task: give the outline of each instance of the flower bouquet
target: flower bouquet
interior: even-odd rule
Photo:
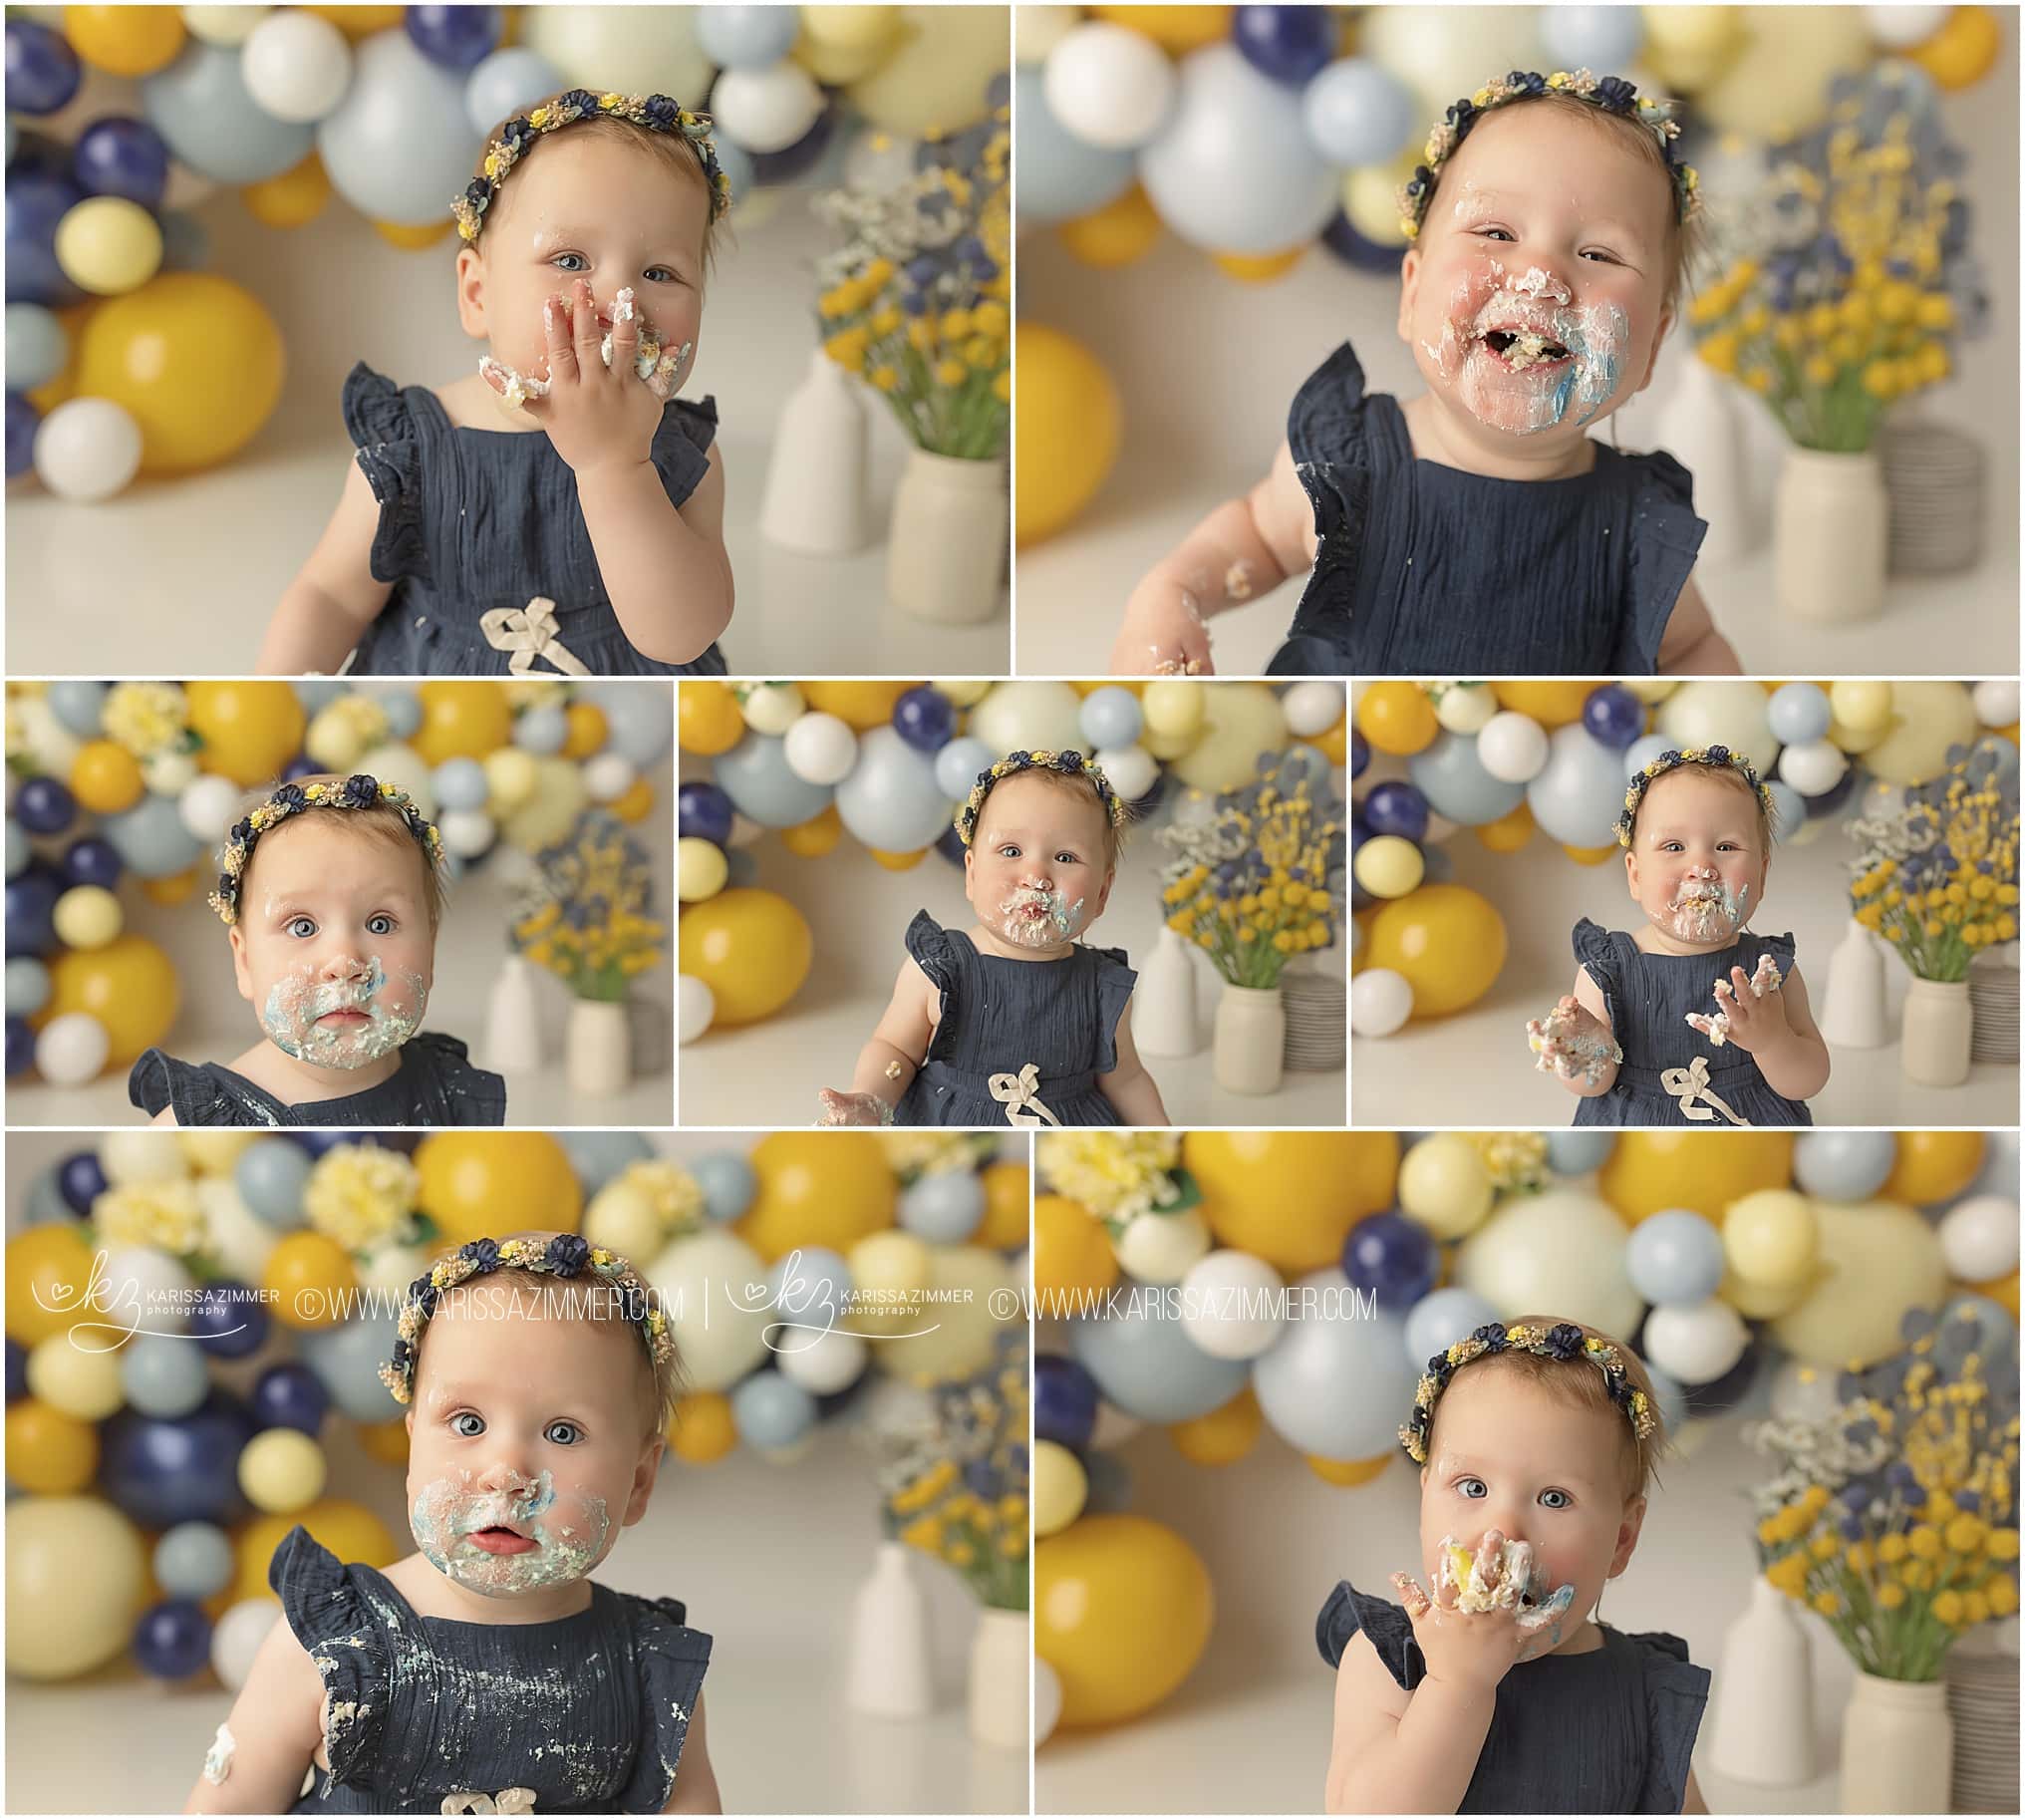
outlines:
[[[1172,1131],[1062,1130],[1038,1134],[1035,1162],[1050,1191],[1074,1201],[1103,1224],[1114,1243],[1122,1238],[1126,1228],[1143,1215],[1175,1216],[1199,1206],[1203,1197],[1197,1181],[1181,1161],[1181,1134]]]

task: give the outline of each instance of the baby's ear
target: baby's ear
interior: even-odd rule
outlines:
[[[242,998],[250,1003],[255,995],[244,938],[241,927],[235,923],[228,930],[228,942],[232,953],[236,986]]]
[[[1400,297],[1396,328],[1399,338],[1411,345],[1413,338],[1411,323],[1413,306],[1417,293],[1417,282],[1420,264],[1419,248],[1416,244],[1406,252],[1402,261]]]
[[[482,257],[475,246],[466,244],[459,249],[456,265],[456,293],[460,327],[467,336],[483,339],[489,335],[486,311],[485,269]]]

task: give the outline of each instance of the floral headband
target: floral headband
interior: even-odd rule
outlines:
[[[1653,133],[1673,181],[1679,220],[1688,221],[1700,208],[1697,171],[1674,157],[1673,142],[1681,133],[1670,102],[1638,97],[1635,84],[1619,77],[1598,78],[1585,69],[1548,75],[1514,71],[1450,106],[1427,140],[1423,153],[1425,161],[1397,192],[1401,231],[1409,241],[1417,239],[1440,169],[1454,154],[1478,119],[1501,106],[1554,93],[1590,103],[1601,111],[1630,120]]]
[[[577,1234],[560,1234],[546,1241],[515,1238],[500,1242],[485,1237],[469,1242],[412,1282],[398,1318],[398,1336],[392,1360],[379,1366],[379,1376],[399,1403],[412,1402],[420,1338],[445,1292],[474,1278],[506,1268],[575,1280],[588,1269],[597,1280],[611,1288],[626,1319],[635,1326],[657,1369],[675,1356],[676,1343],[663,1310],[653,1301],[649,1287],[627,1259],[607,1249],[594,1247]]]
[[[997,783],[1013,774],[1030,769],[1048,769],[1067,776],[1084,776],[1093,784],[1114,828],[1123,824],[1129,812],[1100,767],[1087,759],[1074,748],[1059,751],[1012,752],[980,774],[969,797],[954,819],[962,844],[970,847],[985,800]]]
[[[1586,1335],[1582,1328],[1565,1322],[1546,1329],[1492,1322],[1428,1360],[1427,1372],[1419,1378],[1412,1416],[1397,1430],[1401,1444],[1416,1464],[1426,1464],[1435,1406],[1458,1368],[1480,1358],[1514,1350],[1567,1363],[1586,1360],[1602,1369],[1611,1400],[1624,1410],[1637,1439],[1644,1440],[1656,1430],[1656,1417],[1647,1395],[1630,1381],[1617,1347],[1605,1340]]]
[[[679,136],[690,144],[702,162],[711,196],[711,218],[714,222],[728,209],[731,200],[728,177],[720,165],[711,135],[711,117],[694,114],[665,95],[633,96],[573,89],[505,124],[483,158],[484,175],[471,181],[451,205],[460,237],[466,244],[478,238],[483,216],[507,175],[538,138],[593,116],[617,117],[649,131]]]
[[[221,874],[207,901],[228,927],[238,921],[241,882],[253,849],[262,834],[290,816],[311,809],[369,809],[385,803],[399,809],[409,829],[424,850],[427,863],[434,868],[443,864],[443,847],[438,829],[427,819],[406,790],[365,773],[356,773],[340,782],[284,783],[230,829],[228,842],[220,852]]]
[[[1616,843],[1627,849],[1631,844],[1636,812],[1645,792],[1654,779],[1684,765],[1735,769],[1751,787],[1768,817],[1774,810],[1770,789],[1747,758],[1720,744],[1704,748],[1665,751],[1630,778],[1624,797],[1624,807],[1615,824]]]

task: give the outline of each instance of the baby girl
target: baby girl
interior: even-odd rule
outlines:
[[[1639,1540],[1652,1464],[1664,1444],[1649,1377],[1627,1348],[1577,1324],[1535,1317],[1485,1326],[1430,1360],[1400,1441],[1420,1469],[1419,1550],[1431,1592],[1405,1573],[1391,1576],[1402,1605],[1338,1584],[1316,1620],[1317,1645],[1337,1675],[1324,1806],[1329,1813],[1704,1813],[1689,1762],[1711,1676],[1687,1661],[1687,1644],[1672,1634],[1625,1634],[1591,1618],[1606,1582],[1624,1572]]]
[[[969,932],[942,928],[921,910],[905,932],[908,951],[887,1009],[859,1058],[850,1091],[821,1090],[821,1123],[929,1125],[1168,1125],[1161,1096],[1132,1044],[1128,1006],[1136,978],[1123,951],[1084,946],[1074,939],[1103,913],[1113,882],[1126,809],[1099,768],[1072,750],[1012,753],[982,774],[955,822],[965,846],[965,891],[979,919]]]
[[[135,1062],[129,1097],[161,1123],[187,1125],[500,1125],[506,1108],[503,1079],[471,1065],[461,1040],[420,1030],[432,982],[443,895],[441,838],[404,790],[368,775],[312,776],[278,786],[236,823],[220,856],[221,874],[209,902],[226,925],[238,991],[255,1009],[264,1039],[231,1062],[191,1064],[151,1048]]]
[[[723,539],[723,479],[714,404],[674,400],[694,361],[717,222],[730,201],[705,120],[666,98],[568,91],[503,124],[453,208],[462,242],[456,261],[456,306],[463,333],[487,346],[473,373],[441,388],[398,387],[361,362],[345,382],[342,411],[358,453],[333,519],[275,613],[259,659],[266,673],[335,672],[356,646],[355,674],[525,674],[537,664],[568,674],[723,674],[715,640],[730,621],[734,586]]]
[[[268,1574],[285,1619],[270,1630],[185,1806],[188,1812],[655,1813],[723,1811],[707,1752],[701,1694],[713,1639],[688,1627],[682,1601],[620,1593],[588,1578],[648,1508],[680,1379],[680,1359],[665,1316],[628,1260],[575,1236],[542,1232],[469,1242],[410,1286],[384,1381],[410,1412],[406,1504],[418,1549],[385,1571],[340,1561],[298,1524],[276,1549]]]
[[[1812,1124],[1806,1101],[1827,1083],[1831,1062],[1796,966],[1792,935],[1761,936],[1742,927],[1763,895],[1774,831],[1771,795],[1747,760],[1721,746],[1663,753],[1631,778],[1617,827],[1630,895],[1646,919],[1634,932],[1606,932],[1585,917],[1573,932],[1579,970],[1573,993],[1526,1027],[1537,1063],[1581,1097],[1576,1124],[1644,1125],[1723,1120],[1733,1125]]]
[[[1695,172],[1675,158],[1669,105],[1638,98],[1631,83],[1579,73],[1513,73],[1452,106],[1400,199],[1407,237],[1396,326],[1426,389],[1405,402],[1366,390],[1362,367],[1346,342],[1300,388],[1273,468],[1249,494],[1218,507],[1132,593],[1110,659],[1116,673],[1211,671],[1208,618],[1302,573],[1308,582],[1273,673],[1705,674],[1739,669],[1689,577],[1706,527],[1692,512],[1690,475],[1666,454],[1625,455],[1589,435],[1650,383],[1658,348],[1679,312],[1697,198]]]

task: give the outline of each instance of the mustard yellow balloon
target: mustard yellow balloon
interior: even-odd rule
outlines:
[[[30,1393],[49,1406],[78,1420],[92,1422],[104,1420],[122,1407],[126,1399],[121,1376],[121,1354],[106,1344],[118,1336],[110,1334],[93,1335],[89,1331],[82,1335],[85,1345],[74,1345],[72,1333],[49,1336],[31,1351],[25,1365]]]
[[[261,430],[280,398],[285,363],[281,334],[271,315],[252,293],[228,279],[208,273],[163,272],[137,289],[102,302],[81,331],[77,379],[78,394],[109,399],[132,415],[143,435],[142,472],[174,475],[214,466],[239,451]]]
[[[172,5],[128,5],[106,6],[72,5],[63,8],[63,35],[82,61],[116,76],[142,77],[164,68],[181,53],[187,33],[178,8]]]
[[[54,238],[54,252],[61,270],[83,290],[111,297],[134,291],[157,273],[163,254],[162,234],[153,216],[137,202],[121,196],[94,195],[72,206],[60,220]]]
[[[1510,853],[1522,850],[1532,838],[1536,824],[1529,805],[1523,800],[1507,814],[1490,823],[1478,825],[1474,830],[1478,839],[1493,853]]]
[[[498,1237],[527,1227],[574,1233],[579,1228],[583,1206],[581,1186],[561,1144],[545,1132],[438,1131],[426,1138],[413,1157],[420,1177],[418,1207],[436,1224],[442,1246],[454,1246],[485,1236]]]
[[[1406,1150],[1398,1174],[1398,1197],[1401,1210],[1440,1240],[1458,1240],[1476,1229],[1490,1213],[1496,1195],[1488,1170],[1476,1145],[1453,1133],[1438,1133],[1419,1140]]]
[[[732,1228],[769,1265],[797,1247],[826,1247],[845,1253],[861,1239],[892,1226],[897,1208],[898,1184],[880,1138],[868,1132],[830,1131],[770,1132],[753,1147],[749,1159],[757,1181],[752,1205]]]
[[[1910,59],[1924,69],[1942,90],[1957,91],[1974,85],[1993,68],[2002,48],[2003,32],[1994,9],[1978,5],[1954,5],[1939,32],[1907,53]]]
[[[203,743],[197,756],[201,767],[248,788],[273,781],[300,749],[306,725],[303,707],[293,688],[281,681],[226,680],[189,682],[185,687],[191,728]]]
[[[1360,1184],[1354,1137],[1345,1132],[1194,1131],[1183,1137],[1183,1159],[1203,1192],[1202,1215],[1221,1244],[1254,1254],[1290,1276],[1337,1261],[1351,1223],[1359,1216],[1359,1186],[1369,1187],[1371,1152]]]
[[[578,701],[569,704],[566,711],[566,738],[562,753],[565,758],[579,759],[593,756],[602,749],[609,735],[609,725],[603,711],[594,702]]]
[[[1090,349],[1064,332],[1022,319],[1014,327],[1014,356],[1018,378],[1014,402],[1016,437],[1019,450],[1014,500],[1015,538],[1020,546],[1041,541],[1061,530],[1079,515],[1101,487],[1115,462],[1122,436],[1122,405],[1115,382]]]
[[[12,1489],[48,1496],[66,1496],[84,1491],[91,1484],[100,1457],[98,1431],[93,1421],[69,1414],[31,1394],[7,1406],[5,1420],[6,1478]]]
[[[861,734],[891,724],[896,702],[915,684],[905,680],[885,682],[810,681],[799,685],[808,710],[830,714]]]
[[[342,4],[314,4],[299,9],[323,18],[335,25],[349,39],[355,42],[401,24],[406,12],[402,5]]]
[[[1370,921],[1362,965],[1390,969],[1410,981],[1415,1018],[1446,1016],[1476,1002],[1494,985],[1507,953],[1507,935],[1501,915],[1487,899],[1464,886],[1427,883],[1404,897],[1384,903]]]
[[[1107,4],[1088,7],[1089,15],[1124,26],[1150,39],[1172,55],[1177,55],[1228,39],[1235,8],[1229,5],[1161,5]]]
[[[322,1446],[307,1433],[288,1427],[274,1427],[256,1434],[241,1451],[237,1464],[238,1484],[250,1503],[258,1510],[274,1514],[295,1513],[314,1503],[323,1494],[329,1470]]]
[[[1169,1425],[1167,1432],[1178,1452],[1193,1464],[1208,1467],[1228,1466],[1250,1454],[1263,1431],[1264,1419],[1256,1394],[1249,1385],[1223,1405],[1199,1417]]]
[[[1089,1487],[1085,1470],[1077,1456],[1068,1448],[1050,1440],[1040,1440],[1035,1444],[1031,1464],[1031,1498],[1034,1532],[1037,1537],[1049,1537],[1065,1529],[1082,1515]]]
[[[1592,681],[1561,681],[1506,680],[1493,683],[1492,687],[1501,708],[1526,715],[1550,729],[1580,721],[1588,698],[1599,685]]]
[[[1563,851],[1570,858],[1583,866],[1596,866],[1617,854],[1622,850],[1616,842],[1590,847],[1583,847],[1563,843]]]
[[[1034,1197],[1031,1272],[1036,1295],[1049,1298],[1065,1298],[1097,1293],[1112,1287],[1118,1279],[1118,1262],[1104,1227],[1079,1203],[1059,1194],[1044,1193]]]
[[[1309,249],[1309,243],[1304,243],[1273,253],[1255,254],[1219,252],[1212,255],[1215,263],[1227,275],[1243,283],[1262,284],[1274,282],[1294,269]]]
[[[701,978],[715,995],[715,1027],[725,1028],[756,1022],[776,1012],[794,996],[807,976],[813,955],[812,931],[799,910],[777,893],[752,887],[735,887],[684,910],[679,921],[680,973]]]
[[[5,1335],[17,1345],[29,1350],[53,1336],[65,1335],[80,1318],[96,1318],[83,1303],[93,1268],[93,1254],[73,1225],[52,1223],[29,1228],[7,1241],[5,1256]]]
[[[1382,1473],[1393,1457],[1390,1453],[1364,1459],[1346,1460],[1332,1460],[1311,1454],[1306,1456],[1306,1462],[1312,1471],[1327,1484],[1348,1489],[1368,1483]]]
[[[1356,705],[1356,725],[1369,744],[1378,751],[1395,756],[1409,756],[1430,747],[1441,731],[1432,701],[1418,684],[1405,681],[1380,681],[1367,688]]]
[[[299,1522],[317,1542],[343,1562],[386,1568],[403,1552],[382,1519],[360,1504],[340,1498],[325,1498],[298,1512],[256,1516],[239,1533],[236,1546],[237,1574],[235,1600],[273,1596],[267,1575],[275,1549]]]
[[[1022,1249],[1030,1243],[1030,1175],[1024,1163],[1011,1160],[990,1164],[981,1174],[987,1197],[987,1210],[973,1241],[978,1245],[1005,1251]]]
[[[1923,1217],[1904,1204],[1882,1199],[1859,1203],[1818,1203],[1821,1273],[1816,1287],[1795,1309],[1773,1321],[1770,1331],[1778,1344],[1798,1359],[1823,1367],[1860,1369],[1898,1353],[1904,1345],[1899,1325],[1906,1308],[1937,1308],[1948,1287],[1938,1235]]]
[[[371,1458],[383,1464],[405,1469],[410,1455],[410,1437],[404,1416],[386,1422],[357,1424],[356,1433],[362,1450]]]
[[[1897,1133],[1894,1166],[1880,1192],[1881,1198],[1923,1207],[1961,1194],[1981,1172],[1986,1141],[1983,1133],[1975,1131],[1909,1130]]]
[[[804,858],[821,857],[834,849],[841,839],[843,831],[840,814],[832,801],[809,821],[781,830],[781,841],[789,852]]]
[[[153,940],[129,932],[96,949],[64,951],[49,963],[52,992],[37,1025],[73,1011],[87,1012],[106,1028],[110,1042],[108,1068],[126,1068],[165,1037],[177,1014],[180,990],[177,971],[165,953]]]
[[[1632,1226],[1656,1212],[1675,1207],[1697,1212],[1720,1226],[1730,1204],[1758,1190],[1785,1187],[1791,1179],[1794,1136],[1784,1132],[1704,1131],[1686,1129],[1630,1131],[1619,1137],[1597,1178],[1600,1195]]]
[[[1206,1646],[1214,1620],[1214,1596],[1208,1569],[1178,1533],[1149,1519],[1123,1514],[1091,1515],[1035,1546],[1033,1649],[1054,1669],[1061,1686],[1060,1728],[1077,1729],[1116,1723],[1155,1708],[1187,1677]]]
[[[427,764],[435,766],[454,757],[481,758],[511,741],[512,710],[502,685],[488,680],[437,680],[423,682],[417,691],[424,718],[410,744]]]
[[[728,877],[728,858],[716,843],[696,836],[688,836],[678,840],[678,896],[683,903],[705,902],[723,889]]]
[[[905,872],[918,866],[926,855],[928,848],[922,848],[907,852],[897,852],[874,848],[869,850],[873,858],[883,869],[893,872]]]
[[[1722,1217],[1721,1229],[1726,1265],[1736,1278],[1753,1287],[1786,1291],[1811,1280],[1817,1258],[1819,1233],[1814,1204],[1807,1196],[1790,1189],[1766,1187],[1733,1200]]]
[[[678,685],[678,743],[682,751],[706,757],[719,756],[738,744],[746,731],[737,700],[727,685],[714,680],[684,681]]]
[[[1163,223],[1142,186],[1136,182],[1122,194],[1092,213],[1058,224],[1055,232],[1063,245],[1079,262],[1098,269],[1113,269],[1132,264],[1149,253],[1163,232]]]
[[[263,225],[284,230],[302,227],[319,216],[331,200],[334,188],[318,153],[312,151],[296,165],[273,177],[241,187],[239,194],[244,207]]]
[[[88,1495],[21,1498],[8,1504],[6,1532],[6,1666],[9,1672],[33,1680],[59,1680],[82,1674],[110,1663],[126,1651],[145,1599],[147,1544],[141,1531],[109,1502]]]
[[[423,251],[436,246],[448,237],[454,226],[453,218],[445,217],[436,221],[419,224],[411,224],[380,220],[374,223],[376,230],[389,244],[402,251]]]
[[[269,1254],[262,1276],[262,1288],[271,1294],[270,1309],[277,1322],[299,1331],[315,1331],[340,1325],[353,1311],[346,1305],[346,1294],[357,1289],[357,1277],[350,1254],[332,1239],[317,1231],[296,1231],[284,1235]]]
[[[677,1456],[689,1464],[706,1465],[721,1459],[736,1446],[737,1432],[729,1398],[719,1391],[698,1391],[684,1396],[677,1404],[668,1429],[669,1444]]]
[[[110,740],[94,739],[80,747],[71,766],[71,787],[80,804],[96,814],[117,814],[138,804],[145,784],[138,758],[125,748]]]

